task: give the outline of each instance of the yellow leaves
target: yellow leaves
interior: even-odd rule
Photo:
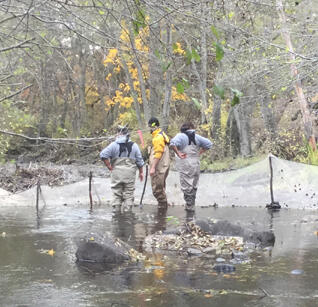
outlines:
[[[144,40],[140,38],[136,38],[138,39],[135,39],[135,45],[137,50],[140,51],[147,52],[149,51],[149,47],[148,46],[144,44]]]
[[[130,89],[129,85],[126,83],[127,84],[121,83],[120,82],[119,87],[123,92],[128,92]]]
[[[201,129],[205,131],[209,131],[211,128],[211,124],[203,124],[199,126],[201,127]]]
[[[185,54],[185,50],[183,50],[181,44],[178,42],[176,42],[173,46],[173,53],[183,55]]]
[[[121,67],[119,65],[115,67],[114,70],[115,73],[119,73],[121,71]]]
[[[133,68],[131,67],[130,66],[129,71],[132,77],[132,79],[137,80],[138,78],[138,73],[137,68]]]
[[[140,89],[139,88],[139,81],[134,81],[133,84],[134,90]]]
[[[113,101],[116,103],[120,104],[121,107],[127,108],[131,107],[131,106],[133,102],[133,98],[129,96],[123,96],[123,92],[116,90],[116,93],[114,98],[113,96]]]
[[[116,104],[111,98],[107,97],[106,96],[106,100],[105,103],[107,107],[110,107],[115,105]]]
[[[54,256],[55,252],[53,249],[49,249],[51,250],[48,250],[47,254],[51,256]]]
[[[177,101],[179,100],[184,101],[189,100],[189,97],[184,93],[181,94],[177,92],[176,86],[175,88],[173,85],[172,90],[172,101]]]
[[[127,96],[126,98],[125,96],[120,104],[122,106],[126,108],[132,107],[131,106],[132,102],[133,104],[133,99],[134,98],[130,97]]]
[[[48,254],[46,255],[54,256],[55,252],[54,249],[47,250],[43,249],[40,249],[39,252],[43,254]]]
[[[90,237],[89,239],[90,241],[94,241],[95,240],[94,237]]]
[[[115,64],[115,60],[117,56],[118,50],[114,48],[112,49],[110,49],[108,54],[105,60],[104,61],[104,65],[107,65],[109,63]]]
[[[105,80],[108,81],[109,81],[112,75],[110,72],[106,77]]]
[[[99,102],[99,94],[96,87],[94,86],[89,86],[91,87],[86,87],[86,104],[89,105],[95,104],[98,100]]]

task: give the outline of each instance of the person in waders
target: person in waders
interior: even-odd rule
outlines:
[[[138,145],[130,140],[129,132],[127,126],[118,126],[118,134],[116,140],[101,151],[100,157],[103,161],[111,173],[111,187],[113,195],[112,205],[113,207],[113,212],[120,212],[122,208],[124,211],[131,210],[134,203],[134,195],[136,174],[137,168],[139,171],[139,178],[141,182],[143,179],[143,168],[144,162]]]
[[[161,130],[158,118],[152,117],[148,122],[149,127],[152,135],[152,146],[149,159],[150,169],[149,175],[150,174],[152,190],[154,196],[158,202],[158,208],[166,209],[168,206],[166,191],[165,192],[166,184],[166,179],[168,175],[169,171],[170,163],[169,146],[169,137]]]
[[[184,195],[184,199],[186,204],[185,209],[190,212],[193,212],[195,207],[195,202],[199,179],[200,171],[200,155],[204,152],[212,147],[212,142],[209,140],[195,133],[194,125],[189,122],[182,125],[180,131],[170,142],[170,146],[176,154],[176,167],[179,173],[181,189]]]

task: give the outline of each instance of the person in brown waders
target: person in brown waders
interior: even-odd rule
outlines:
[[[193,212],[195,208],[195,204],[200,172],[200,155],[204,152],[212,147],[212,142],[209,140],[195,133],[194,125],[189,122],[183,124],[180,129],[181,133],[178,133],[175,137],[171,139],[170,146],[174,151],[176,155],[176,167],[180,175],[180,183],[186,205],[185,209],[189,212]]]
[[[168,206],[166,191],[165,192],[166,184],[166,179],[168,175],[169,171],[170,164],[169,147],[169,137],[161,130],[158,118],[152,117],[148,122],[149,127],[152,135],[152,146],[149,159],[150,169],[150,175],[153,194],[158,202],[158,208],[166,209]]]

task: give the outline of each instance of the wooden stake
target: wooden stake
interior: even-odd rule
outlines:
[[[89,191],[90,207],[91,212],[93,208],[93,203],[91,190],[92,184],[92,173],[90,170],[89,177]]]
[[[38,179],[37,183],[36,196],[36,211],[38,217],[39,215],[39,202],[40,186],[40,182]]]

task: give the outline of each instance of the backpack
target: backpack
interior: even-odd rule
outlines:
[[[196,145],[195,136],[195,131],[188,131],[188,130],[182,133],[186,134],[189,140],[188,146],[189,144],[190,146],[192,142],[195,146]]]
[[[119,157],[121,157],[121,155],[124,151],[128,151],[128,156],[126,157],[129,157],[132,150],[132,145],[133,147],[134,142],[130,141],[129,142],[121,143],[119,143],[120,148],[119,149]]]
[[[162,130],[158,133],[161,134],[163,137],[166,145],[169,145],[170,143],[170,139],[169,138],[163,130]]]

